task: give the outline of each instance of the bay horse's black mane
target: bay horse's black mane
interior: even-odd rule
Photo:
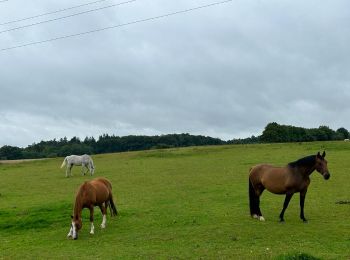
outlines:
[[[295,161],[288,163],[289,168],[290,167],[295,167],[302,166],[313,167],[311,166],[315,165],[316,156],[314,155],[309,155],[311,156],[307,156]]]

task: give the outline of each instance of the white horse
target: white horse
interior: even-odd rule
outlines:
[[[89,170],[91,177],[94,173],[95,168],[92,159],[89,155],[85,154],[81,156],[75,155],[66,156],[61,166],[62,169],[65,165],[66,167],[66,177],[73,176],[71,172],[73,165],[82,166],[82,175],[85,175]],[[86,171],[84,171],[84,168],[86,168]]]

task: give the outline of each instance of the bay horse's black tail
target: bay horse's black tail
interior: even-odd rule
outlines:
[[[258,213],[256,209],[257,207],[257,196],[255,192],[254,188],[250,179],[251,178],[248,178],[249,182],[249,198],[250,212],[251,216]]]
[[[114,203],[112,195],[111,195],[108,205],[110,210],[111,216],[117,216],[118,214],[117,208],[116,207]]]

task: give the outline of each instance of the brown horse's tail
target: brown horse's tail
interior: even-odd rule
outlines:
[[[257,214],[256,209],[257,203],[257,199],[256,201],[257,196],[255,192],[254,188],[250,179],[249,177],[249,199],[250,213],[252,217],[255,214]]]
[[[117,216],[118,214],[117,208],[116,207],[114,203],[112,194],[111,193],[110,199],[108,205],[108,206],[110,210],[111,216]]]

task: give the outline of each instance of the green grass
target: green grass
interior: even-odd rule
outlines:
[[[105,231],[98,228],[102,220],[98,207],[95,213],[95,235],[89,235],[88,209],[83,212],[83,227],[77,241],[66,239],[69,229],[75,191],[82,182],[92,177],[81,176],[79,167],[73,168],[74,178],[65,178],[63,169],[59,168],[63,159],[59,158],[15,164],[0,164],[0,259],[186,259],[350,259],[350,204],[341,202],[350,202],[350,144],[345,142],[317,142],[299,144],[275,144],[202,147],[97,155],[93,156],[96,168],[95,176],[104,176],[112,182],[114,194],[120,215],[115,218],[108,217]],[[286,222],[282,224],[277,221],[285,197],[264,192],[260,205],[267,222],[259,222],[250,218],[248,204],[248,171],[251,165],[264,162],[282,166],[291,161],[326,149],[328,165],[331,175],[330,181],[325,181],[316,171],[311,177],[312,181],[306,198],[305,214],[309,221],[306,225],[299,218],[299,194],[293,197],[285,215]]]

